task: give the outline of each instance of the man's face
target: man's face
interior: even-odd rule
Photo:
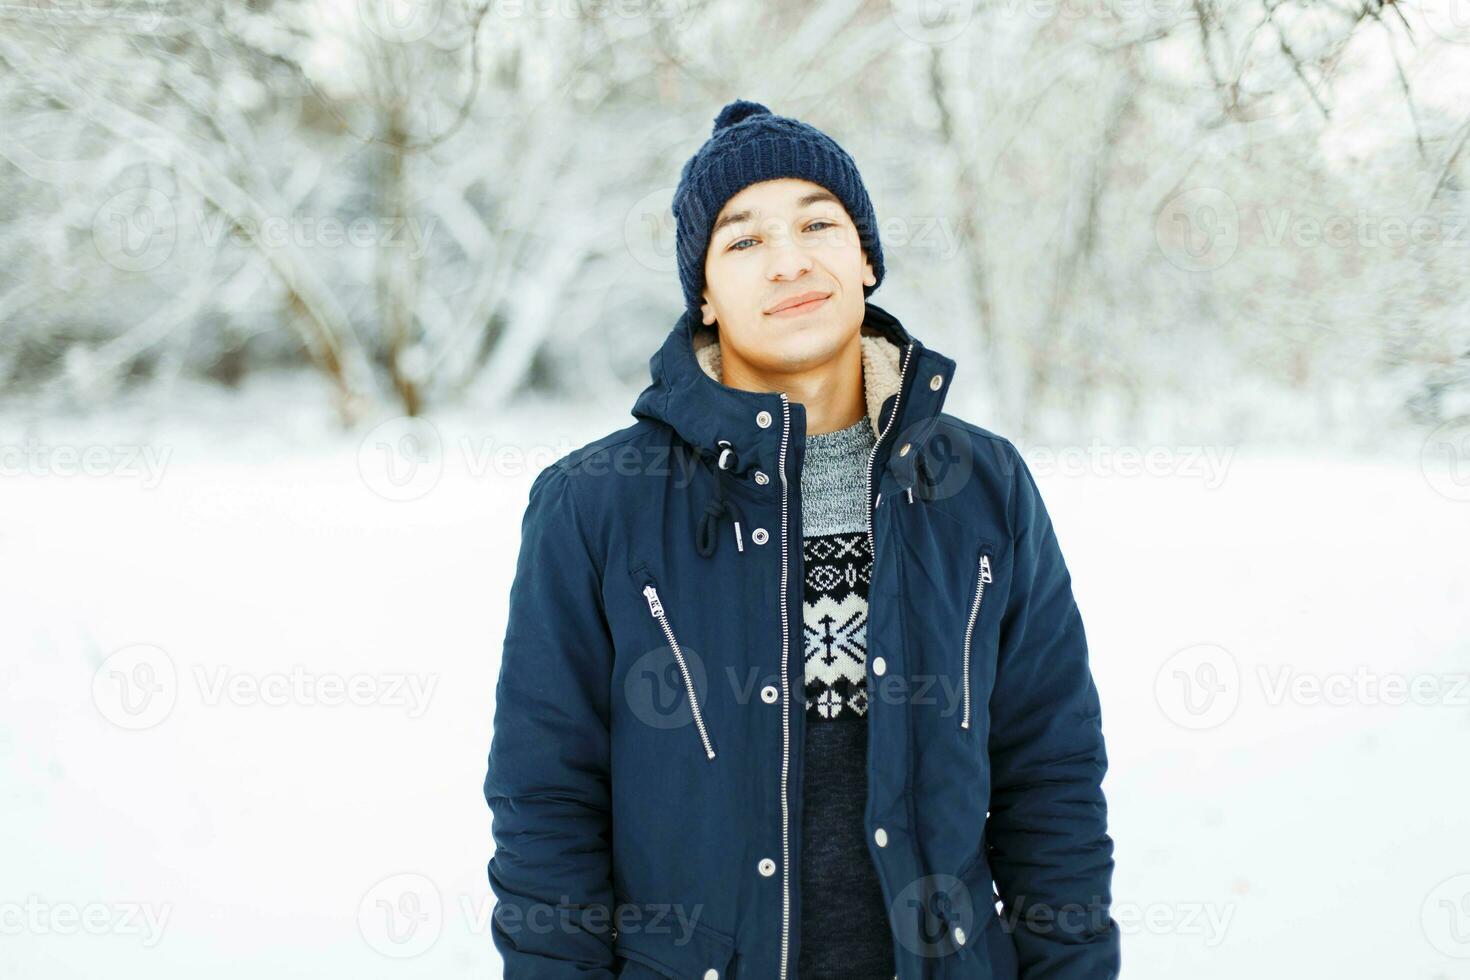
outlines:
[[[727,201],[717,217],[705,259],[705,288],[701,308],[704,324],[718,324],[721,344],[757,368],[782,372],[800,371],[824,362],[856,336],[865,316],[863,287],[877,282],[863,249],[855,224],[835,195],[813,182],[792,177],[754,183]],[[826,298],[792,308],[778,309],[808,294]]]

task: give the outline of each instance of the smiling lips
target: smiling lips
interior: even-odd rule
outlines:
[[[820,307],[830,296],[830,292],[810,291],[784,300],[768,311],[766,315],[777,316],[791,316],[802,315]]]

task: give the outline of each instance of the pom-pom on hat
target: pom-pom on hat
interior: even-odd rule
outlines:
[[[774,114],[761,103],[738,99],[722,107],[715,120],[710,138],[684,165],[672,208],[676,223],[676,249],[680,279],[687,308],[694,324],[700,323],[700,307],[705,284],[703,267],[713,224],[724,203],[747,186],[762,181],[786,177],[806,179],[830,190],[842,203],[858,229],[860,239],[877,281],[863,290],[866,298],[883,281],[884,267],[874,210],[854,161],[833,139],[807,123]]]

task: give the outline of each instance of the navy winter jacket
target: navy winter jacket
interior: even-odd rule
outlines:
[[[697,353],[712,338],[685,314],[650,361],[652,380],[633,405],[634,424],[574,451],[539,473],[531,487],[509,604],[485,791],[493,816],[493,937],[510,980],[649,980],[796,980],[804,732],[800,475],[806,410],[785,395],[729,388],[702,370]],[[1109,980],[1119,973],[1119,935],[1110,911],[1113,859],[1101,782],[1108,764],[1083,627],[1055,533],[1031,473],[1011,441],[942,412],[956,363],[917,341],[891,314],[868,302],[862,333],[892,355],[893,372],[864,369],[865,394],[880,436],[868,464],[869,532],[873,549],[867,641],[870,736],[866,822],[869,853],[885,893],[899,978]]]

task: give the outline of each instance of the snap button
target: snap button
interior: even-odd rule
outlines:
[[[888,840],[888,836],[884,828],[880,827],[874,831],[875,842],[879,848],[886,847]]]
[[[774,874],[776,869],[775,862],[769,858],[764,858],[759,861],[758,868],[759,872],[763,876],[769,877]]]
[[[899,449],[899,454],[901,457],[907,455],[911,447],[911,443],[906,443]]]
[[[872,664],[873,673],[878,676],[882,676],[886,671],[886,663],[883,657],[879,656],[873,659]]]
[[[757,425],[762,428],[766,428],[770,426],[772,422],[772,415],[767,411],[763,410],[757,413],[756,418]]]
[[[772,685],[767,685],[762,689],[761,694],[763,700],[767,703],[775,703],[779,696],[777,689]]]
[[[753,475],[753,477],[756,483],[763,486],[769,484],[769,477],[764,471],[756,470]]]
[[[768,532],[763,528],[756,528],[752,533],[752,540],[757,544],[763,544],[767,542],[769,538]]]
[[[941,374],[934,374],[929,382],[931,390],[938,390],[943,385],[943,378]]]
[[[962,927],[956,925],[954,929],[954,937],[957,944],[963,946],[966,941],[965,933]]]
[[[703,980],[718,980],[719,975],[717,969],[709,968],[703,975]]]

